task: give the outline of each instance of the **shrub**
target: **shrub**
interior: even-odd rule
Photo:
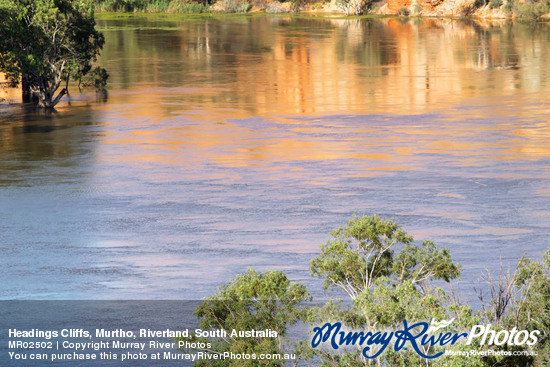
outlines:
[[[472,3],[464,2],[457,7],[457,14],[462,17],[472,17],[477,7],[474,2]]]
[[[542,16],[550,12],[550,9],[545,1],[540,1],[535,3],[531,3],[517,4],[515,11],[515,16],[521,21],[525,21],[530,22],[537,21],[541,20]]]
[[[315,10],[319,10],[323,9],[323,4],[318,2],[314,4],[313,5],[313,9]]]
[[[156,13],[160,13],[167,12],[171,4],[171,0],[149,0],[145,9],[146,12]]]
[[[397,14],[400,16],[409,16],[410,12],[408,8],[403,6],[398,10]]]
[[[98,66],[93,69],[87,76],[91,86],[94,86],[98,91],[103,90],[106,88],[107,82],[109,75],[107,71],[103,68]]]
[[[95,9],[101,11],[124,12],[137,12],[160,13],[202,13],[208,11],[208,7],[207,5],[213,2],[210,0],[205,0],[197,2],[190,2],[183,0],[101,0],[95,2]]]
[[[173,13],[203,13],[209,10],[208,6],[202,3],[195,3],[180,1],[173,1],[168,10],[168,12]]]
[[[249,11],[252,5],[245,0],[220,0],[219,3],[221,11],[227,13],[245,13]]]
[[[501,0],[490,0],[489,3],[489,7],[492,9],[500,8],[503,4],[503,1]]]
[[[336,5],[345,12],[346,16],[353,15],[360,15],[364,13],[367,6],[369,2],[368,0],[336,0]]]
[[[506,14],[510,14],[512,11],[514,5],[513,0],[507,0],[507,1],[504,7],[504,10]]]
[[[269,13],[284,13],[285,11],[284,9],[279,2],[273,2],[267,7],[266,12]]]
[[[291,9],[293,12],[297,12],[300,11],[300,10],[306,2],[305,0],[291,0]]]
[[[207,330],[219,329],[228,330],[235,328],[245,329],[248,325],[256,330],[271,329],[277,332],[277,337],[217,338],[208,338],[193,336],[177,339],[178,343],[182,341],[189,341],[192,346],[201,343],[209,343],[214,350],[221,355],[225,352],[258,354],[267,352],[279,354],[291,352],[292,346],[287,341],[286,337],[289,327],[298,323],[307,313],[305,302],[312,300],[304,285],[290,281],[285,274],[279,271],[268,271],[260,273],[250,269],[218,289],[218,292],[203,300],[196,310],[195,314],[198,318],[200,328]],[[267,361],[272,363],[259,363],[253,360],[244,362],[238,358],[233,361],[222,360],[222,363],[195,363],[194,366],[285,366],[279,361]],[[199,347],[188,347],[186,342],[181,344],[187,345],[180,350],[187,353],[204,350]]]
[[[147,4],[145,0],[105,0],[96,5],[98,9],[103,11],[122,12],[126,12],[143,11],[147,8]]]
[[[269,5],[267,0],[251,0],[251,3],[253,7],[255,7],[261,11],[266,11]]]

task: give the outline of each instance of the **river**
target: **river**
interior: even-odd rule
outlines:
[[[309,276],[308,264],[329,237],[328,232],[344,224],[354,214],[377,214],[394,219],[418,241],[426,239],[450,248],[453,258],[462,264],[461,289],[471,301],[476,298],[472,290],[484,270],[512,266],[523,253],[538,261],[547,248],[550,229],[550,25],[525,25],[502,22],[472,22],[447,19],[344,19],[337,17],[260,16],[183,16],[100,15],[98,23],[107,40],[99,62],[110,74],[108,95],[72,88],[71,100],[62,102],[54,113],[42,113],[18,104],[0,106],[0,298],[9,299],[201,299],[247,268],[283,270],[294,281],[304,282],[316,297],[324,297],[320,281]]]

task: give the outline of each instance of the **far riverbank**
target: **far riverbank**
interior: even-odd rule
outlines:
[[[550,8],[544,0],[537,1],[519,0],[385,0],[381,1],[371,0],[341,0],[319,1],[297,0],[282,1],[264,0],[202,0],[192,1],[170,0],[98,0],[96,4],[96,10],[102,12],[113,12],[176,13],[244,13],[253,12],[276,13],[300,13],[341,14],[347,16],[374,15],[421,16],[435,17],[442,16],[449,17],[500,19],[516,19],[522,21],[532,22],[547,21],[550,17]]]

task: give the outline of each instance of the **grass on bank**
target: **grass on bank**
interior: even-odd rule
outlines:
[[[209,3],[180,1],[176,0],[94,0],[96,11],[113,12],[134,12],[157,13],[202,13],[209,10]]]
[[[179,14],[220,12],[225,13],[246,13],[251,9],[252,3],[247,0],[200,0],[196,1],[186,0],[94,0],[96,11],[105,12],[120,12],[131,13],[135,12],[148,13],[158,13]]]

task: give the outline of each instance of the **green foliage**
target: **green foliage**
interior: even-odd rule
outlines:
[[[305,0],[291,0],[291,10],[294,12],[299,12],[304,5],[305,5],[307,1]]]
[[[393,282],[401,282],[408,280],[422,288],[429,279],[442,279],[446,281],[458,277],[460,268],[451,261],[449,251],[445,249],[438,250],[431,241],[423,242],[421,248],[413,245],[413,238],[392,221],[388,219],[382,219],[376,216],[353,217],[346,226],[335,230],[330,233],[333,238],[321,247],[321,254],[310,262],[310,270],[312,275],[324,278],[324,289],[334,286],[340,287],[353,299],[363,292],[372,288],[377,279],[384,277]],[[398,254],[394,253],[398,248],[402,248]]]
[[[504,322],[507,327],[517,327],[518,329],[537,330],[541,331],[543,336],[542,340],[536,345],[538,356],[535,366],[546,366],[550,365],[550,248],[544,255],[542,263],[533,262],[527,258],[522,257],[518,263],[515,279],[520,296],[516,301],[507,316]]]
[[[100,10],[118,12],[118,11],[123,12],[131,12],[145,9],[147,5],[146,0],[105,0],[98,4]]]
[[[390,326],[401,324],[403,319],[414,320],[429,320],[433,317],[437,319],[441,319],[445,317],[445,310],[442,306],[442,295],[441,290],[430,291],[427,295],[422,295],[415,287],[411,281],[406,281],[396,284],[389,284],[383,279],[378,281],[376,286],[372,293],[367,292],[362,294],[355,300],[354,305],[355,310],[364,316],[366,321],[371,324]]]
[[[204,13],[210,11],[209,6],[203,3],[199,3],[179,1],[174,1],[168,9],[168,12],[173,13]]]
[[[210,11],[210,6],[217,0],[95,0],[96,9],[101,11],[126,12],[171,13],[202,13]],[[523,21],[540,21],[544,14],[550,13],[550,8],[545,0],[541,0],[537,2],[528,2],[515,5],[513,0],[476,0],[472,3],[462,3],[457,8],[457,15],[465,17],[472,17],[476,10],[487,5],[493,10],[504,6],[503,10],[509,14],[513,12],[514,16]],[[335,4],[348,15],[361,15],[369,12],[373,4],[371,0],[336,0]],[[221,12],[230,13],[247,13],[252,6],[248,0],[219,0]],[[256,0],[252,3],[261,10],[270,13],[277,13],[284,12],[283,8],[278,6],[278,2],[286,2],[287,0],[279,0],[268,3],[262,0]],[[296,12],[300,11],[308,0],[288,0],[291,3],[291,11]],[[400,16],[411,16],[411,9],[402,6],[396,13]],[[422,6],[414,4],[412,14],[419,15],[422,11]],[[314,8],[321,7],[316,4]],[[330,0],[322,0],[327,2]]]
[[[513,0],[507,0],[504,6],[504,12],[508,15],[510,15],[512,12],[514,5],[514,4]]]
[[[476,0],[474,3],[462,3],[458,6],[457,10],[457,14],[462,17],[469,17],[473,16],[477,8],[485,5],[485,0],[481,0],[481,1]]]
[[[253,330],[272,329],[279,333],[279,338],[189,338],[190,341],[210,342],[215,352],[252,353],[283,353],[291,348],[285,337],[289,326],[301,321],[316,327],[327,322],[341,322],[347,330],[357,330],[374,332],[403,326],[404,318],[410,321],[455,320],[442,332],[461,333],[478,324],[492,324],[493,330],[540,330],[541,338],[535,346],[482,346],[478,338],[470,345],[459,343],[454,345],[423,347],[426,354],[434,354],[449,349],[456,351],[485,350],[526,350],[530,348],[539,356],[513,356],[477,355],[468,357],[447,355],[428,361],[409,348],[397,352],[388,347],[378,359],[370,362],[362,356],[359,350],[349,349],[336,351],[310,347],[311,340],[302,340],[294,350],[304,362],[312,361],[313,365],[350,367],[372,365],[386,366],[419,367],[428,365],[446,367],[486,367],[549,366],[550,359],[550,248],[541,264],[522,257],[514,274],[499,277],[495,283],[491,279],[492,296],[484,310],[475,312],[467,305],[461,303],[456,295],[432,286],[429,281],[439,279],[447,282],[459,276],[459,266],[453,263],[448,250],[437,248],[433,242],[425,241],[419,246],[414,244],[413,238],[392,221],[375,216],[352,218],[346,225],[331,232],[332,238],[321,247],[321,253],[310,262],[310,273],[324,279],[324,287],[344,290],[351,300],[347,302],[331,299],[320,307],[306,307],[303,302],[312,299],[303,286],[289,281],[282,272],[267,272],[259,274],[250,269],[221,288],[218,293],[206,299],[196,310],[200,328],[204,330],[223,329]],[[256,366],[259,361],[233,360],[199,361],[195,365],[222,366]],[[264,361],[267,366],[283,366],[283,361]],[[371,345],[371,355],[378,350],[376,345]],[[502,304],[503,297],[510,300]]]
[[[534,2],[535,3],[529,3],[517,4],[514,10],[514,14],[517,19],[524,22],[536,22],[541,20],[545,14],[550,13],[550,8],[545,0]]]
[[[550,249],[544,254],[542,263],[533,262],[527,258],[523,257],[519,260],[515,272],[505,274],[501,273],[496,281],[490,273],[486,278],[491,289],[495,289],[491,298],[482,310],[473,315],[466,325],[485,324],[491,324],[495,331],[506,330],[537,330],[541,333],[538,343],[533,346],[524,345],[520,346],[491,346],[490,349],[497,351],[527,351],[536,353],[537,357],[525,355],[509,356],[504,357],[492,355],[482,357],[476,356],[474,366],[498,366],[505,367],[528,366],[542,367],[550,365]],[[480,345],[478,340],[476,345],[467,346],[471,349],[480,350],[488,348]],[[448,310],[452,313],[458,310],[456,306],[449,306]],[[466,364],[447,364],[451,366],[462,365]],[[452,349],[461,350],[459,346]],[[465,307],[460,305],[458,309]],[[467,362],[473,362],[469,358]]]
[[[509,357],[491,355],[466,358],[459,356],[443,356],[429,363],[434,366],[486,367],[491,366],[513,367],[518,366],[548,366],[550,359],[550,250],[545,254],[543,263],[534,263],[524,257],[519,261],[516,272],[509,276],[501,274],[496,282],[492,276],[488,277],[492,296],[484,310],[474,313],[470,307],[461,303],[441,289],[432,287],[427,281],[434,279],[449,281],[459,276],[459,267],[452,263],[448,249],[438,249],[431,241],[424,241],[420,247],[414,245],[412,238],[393,222],[374,216],[351,219],[347,225],[332,232],[333,238],[321,247],[321,255],[312,260],[310,267],[312,274],[325,278],[325,288],[336,286],[344,290],[352,300],[351,306],[346,307],[332,301],[320,308],[310,310],[308,321],[313,325],[338,321],[355,330],[374,331],[398,326],[404,320],[454,319],[449,331],[460,333],[477,324],[492,324],[495,331],[506,330],[539,330],[542,337],[535,346],[481,346],[478,339],[471,345],[459,344],[444,347],[457,351],[480,350],[484,349],[521,351],[530,349],[538,353],[538,357],[520,355]],[[309,348],[307,344],[302,343],[302,353],[309,358],[318,358],[323,366],[359,366],[369,364],[359,353],[353,351],[336,353]],[[424,366],[427,362],[411,350],[394,351],[388,348],[377,362],[382,365],[395,366]],[[444,351],[442,347],[430,347],[430,354]]]
[[[298,321],[304,312],[300,304],[312,299],[302,284],[290,282],[283,272],[269,271],[260,274],[251,269],[220,288],[218,293],[204,300],[202,304],[196,309],[196,314],[199,318],[199,327],[203,330],[225,329],[228,333],[228,338],[215,338],[211,339],[191,337],[187,340],[193,342],[204,342],[212,343],[212,349],[219,353],[225,352],[254,354],[269,353],[283,353],[286,346],[284,342],[288,327]],[[241,330],[259,330],[270,329],[276,331],[280,335],[276,338],[253,337],[239,338],[230,336],[232,329]],[[219,361],[201,361],[196,363],[197,366],[256,366],[259,361],[249,360],[221,360]],[[261,365],[270,366],[282,366],[284,362],[277,359]]]
[[[122,12],[136,12],[159,13],[201,13],[209,11],[208,5],[214,1],[208,0],[194,2],[179,0],[100,0],[96,1],[96,9],[101,11]]]
[[[430,281],[436,279],[447,281],[459,277],[459,266],[453,263],[448,249],[439,249],[430,241],[424,241],[421,246],[415,246],[412,237],[391,220],[374,216],[353,217],[346,225],[331,232],[332,239],[321,247],[321,254],[310,262],[310,270],[312,275],[324,278],[325,289],[335,286],[343,290],[352,300],[352,307],[342,307],[332,301],[323,307],[311,310],[308,321],[313,324],[330,321],[341,321],[349,327],[369,331],[378,330],[399,325],[403,319],[414,320],[449,319],[445,304],[448,298],[443,290],[430,287]],[[317,350],[309,350],[304,343],[302,351],[306,355],[319,357],[324,365],[356,366],[365,365],[366,361],[357,353],[346,353],[338,355]],[[389,365],[400,365],[405,366],[422,365],[425,361],[412,352],[402,353],[387,352],[384,358]],[[455,314],[463,320],[468,315],[472,314],[468,308],[460,309],[455,305]]]
[[[325,278],[324,283],[325,289],[335,285],[341,287],[353,298],[364,290],[371,288],[375,279],[379,277],[389,275],[392,264],[394,247],[399,244],[405,245],[411,243],[413,239],[394,223],[389,220],[384,220],[376,216],[368,217],[364,216],[360,218],[355,217],[348,222],[347,226],[336,229],[329,234],[334,237],[321,247],[321,255],[310,261],[310,270],[312,275]]]
[[[173,5],[175,5],[181,2],[177,1],[179,2],[174,2],[167,0],[150,0],[145,2],[145,7],[144,11],[152,13],[156,13],[175,12],[170,9]]]
[[[70,77],[79,78],[89,72],[104,43],[103,35],[96,30],[92,2],[79,0],[3,0],[0,4],[0,34],[2,41],[0,45],[0,70],[17,79],[22,75],[26,77],[32,91],[39,99],[39,106],[51,108],[57,104],[62,96],[67,92],[64,88],[56,97],[54,95],[62,81],[67,81]]]
[[[482,7],[486,5],[488,0],[475,0],[473,4],[473,7],[478,8]]]
[[[246,13],[250,10],[251,6],[251,4],[246,0],[222,0],[218,2],[222,11],[222,12],[229,13]]]
[[[105,90],[107,82],[109,75],[105,69],[100,67],[96,67],[90,72],[82,79],[81,84],[86,87],[89,86],[93,86],[98,91]]]

